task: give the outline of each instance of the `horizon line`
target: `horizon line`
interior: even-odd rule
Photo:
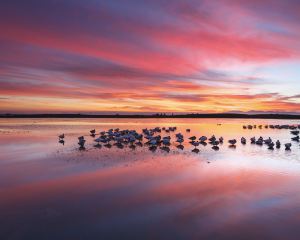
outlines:
[[[259,119],[257,118],[266,119],[300,119],[300,113],[276,113],[271,113],[175,113],[177,114],[172,113],[166,114],[168,113],[155,113],[149,114],[151,113],[145,114],[142,113],[124,114],[117,113],[113,114],[100,114],[78,113],[36,113],[32,114],[28,113],[12,114],[13,113],[0,114],[0,118],[254,118]]]

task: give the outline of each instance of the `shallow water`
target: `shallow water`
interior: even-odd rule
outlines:
[[[268,150],[266,146],[259,147],[248,143],[244,146],[238,143],[236,149],[228,148],[227,140],[231,138],[270,137],[274,140],[280,139],[282,143],[290,142],[290,130],[264,129],[243,130],[242,124],[299,124],[299,121],[283,120],[215,119],[0,119],[0,239],[88,239],[201,239],[205,238],[218,239],[300,239],[300,145],[294,141],[291,152],[282,149]],[[191,152],[193,148],[186,142],[184,150],[179,150],[173,142],[169,154],[159,149],[153,153],[146,147],[117,149],[117,147],[96,149],[92,138],[87,136],[86,151],[78,151],[77,136],[88,135],[90,129],[96,128],[97,132],[111,128],[130,129],[138,129],[156,127],[176,126],[186,137],[208,135],[224,136],[225,140],[219,151],[212,150],[210,146],[200,146],[198,154]],[[65,132],[66,140],[64,145],[58,143],[57,135]],[[185,128],[191,128],[190,134],[185,132]]]

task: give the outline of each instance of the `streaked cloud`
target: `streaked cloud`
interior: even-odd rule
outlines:
[[[52,112],[59,111],[78,112],[129,111],[151,112],[172,111],[189,112],[193,111],[220,112],[236,110],[241,111],[259,110],[260,111],[299,112],[300,77],[297,70],[300,65],[299,3],[295,0],[283,1],[276,0],[254,1],[233,0],[209,1],[176,1],[167,2],[162,0],[146,1],[43,1],[31,0],[27,1],[13,0],[0,3],[0,85],[0,112]]]

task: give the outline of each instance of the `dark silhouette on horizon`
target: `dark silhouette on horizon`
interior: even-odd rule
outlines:
[[[243,119],[247,118],[254,119],[300,119],[300,114],[294,114],[272,113],[249,114],[245,113],[210,113],[204,114],[200,113],[182,114],[141,114],[78,114],[72,114],[74,113],[66,114],[53,114],[47,113],[49,114],[0,114],[0,118],[239,118]]]

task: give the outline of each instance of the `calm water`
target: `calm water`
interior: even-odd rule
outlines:
[[[242,129],[242,124],[299,124],[299,121],[275,120],[201,119],[21,119],[0,119],[0,239],[198,239],[300,239],[300,150],[299,143],[293,143],[292,151],[285,151],[283,147],[272,151],[263,146],[237,144],[237,149],[228,148],[227,140],[231,138],[269,136],[274,140],[280,139],[283,143],[291,141],[289,130],[260,129],[246,130]],[[222,136],[226,139],[219,151],[213,151],[210,146],[200,146],[198,154],[191,152],[193,148],[186,143],[184,150],[178,150],[174,144],[169,153],[158,150],[152,153],[145,147],[135,149],[95,148],[92,137],[87,137],[86,151],[78,151],[77,136],[88,134],[90,129],[94,128],[98,131],[114,128],[139,130],[157,126],[176,126],[187,137],[194,135]],[[57,134],[66,133],[66,145],[58,144]],[[185,128],[191,128],[190,134],[185,132]]]

